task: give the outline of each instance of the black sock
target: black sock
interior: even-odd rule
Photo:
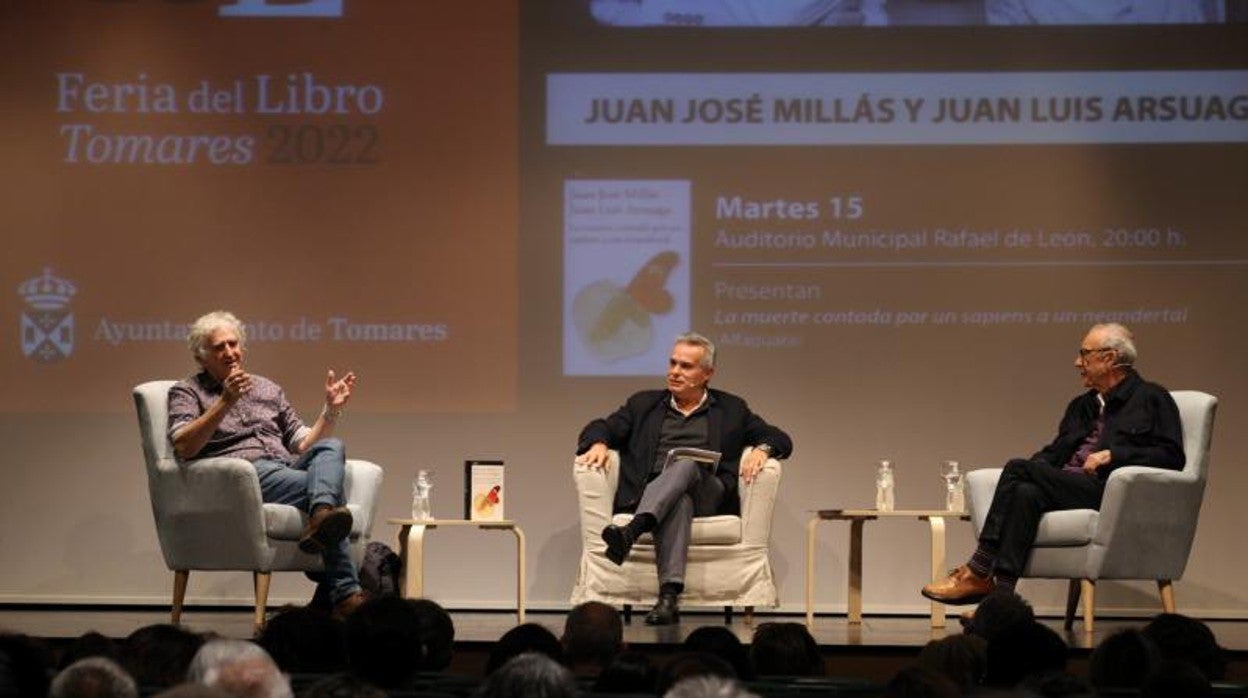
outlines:
[[[657,524],[657,520],[652,514],[646,513],[642,513],[634,516],[628,525],[636,537],[648,532],[653,531]]]
[[[680,582],[665,582],[660,585],[660,595],[680,595],[683,591],[684,585]]]

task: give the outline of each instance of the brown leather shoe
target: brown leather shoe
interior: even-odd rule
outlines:
[[[952,605],[961,605],[977,603],[989,594],[994,588],[994,583],[991,577],[980,577],[970,570],[967,566],[963,565],[951,571],[945,579],[933,582],[923,587],[921,592],[923,596],[935,601]]]
[[[299,543],[299,549],[303,552],[309,554],[322,554],[327,547],[337,544],[349,535],[353,522],[352,513],[345,507],[332,507],[324,506],[316,509],[309,519]]]
[[[341,600],[335,604],[331,616],[338,620],[344,620],[353,613],[363,604],[369,599],[363,591],[358,591]]]

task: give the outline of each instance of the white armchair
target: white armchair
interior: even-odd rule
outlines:
[[[778,606],[778,597],[769,556],[772,515],[782,470],[780,462],[771,458],[750,486],[739,480],[740,515],[720,515],[694,518],[682,605],[723,606],[730,617],[732,606],[743,606],[749,623],[755,606]],[[581,524],[582,554],[570,603],[577,604],[593,600],[623,607],[627,619],[634,604],[650,605],[657,601],[658,587],[653,540],[649,533],[641,536],[623,565],[617,566],[605,557],[605,544],[600,537],[602,529],[612,522],[620,526],[631,520],[632,514],[613,514],[612,509],[619,476],[619,455],[611,450],[605,471],[574,464],[573,473],[577,488]]]
[[[262,627],[272,571],[314,571],[322,569],[321,557],[300,552],[297,546],[308,515],[291,505],[263,503],[256,470],[248,461],[236,458],[209,458],[178,464],[167,435],[167,395],[174,381],[164,380],[144,383],[133,389],[148,477],[149,491],[159,542],[167,567],[175,573],[172,603],[172,623],[179,623],[191,570],[252,571],[255,589],[255,627]],[[344,495],[354,520],[350,536],[352,557],[358,565],[371,534],[382,477],[381,467],[367,461],[347,460]]]
[[[1186,464],[1181,471],[1131,465],[1113,470],[1108,479],[1100,510],[1083,509],[1050,512],[1043,516],[1022,577],[1069,579],[1065,626],[1071,629],[1076,608],[1082,595],[1084,632],[1093,632],[1095,583],[1101,579],[1155,579],[1165,611],[1175,612],[1173,584],[1184,572],[1194,537],[1208,472],[1210,443],[1217,401],[1214,396],[1199,391],[1174,391],[1172,395],[1177,403],[1182,423]],[[968,505],[977,537],[981,531],[1002,469],[983,469],[967,473]]]

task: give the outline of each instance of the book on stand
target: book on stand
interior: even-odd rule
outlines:
[[[466,460],[464,464],[464,519],[471,521],[498,521],[505,520],[504,508],[505,502],[504,471],[504,462],[500,460]]]

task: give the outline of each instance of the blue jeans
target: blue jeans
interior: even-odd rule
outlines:
[[[316,442],[292,464],[263,459],[252,462],[258,474],[263,502],[292,505],[310,512],[315,505],[325,504],[336,507],[344,504],[345,449],[341,439],[327,438]],[[357,571],[349,556],[349,541],[345,539],[335,546],[327,547],[323,554],[324,580],[330,592],[331,599],[335,604],[361,589]]]

